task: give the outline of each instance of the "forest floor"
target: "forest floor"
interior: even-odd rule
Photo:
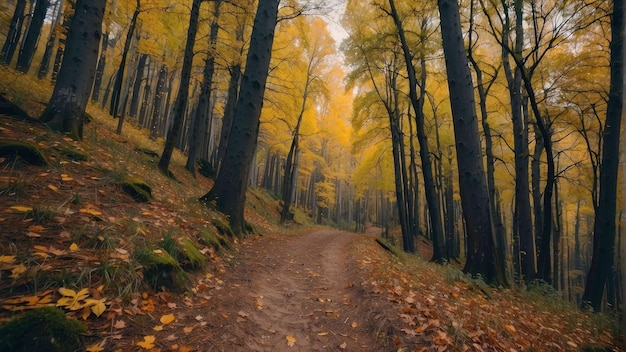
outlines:
[[[225,221],[222,215],[196,202],[211,186],[211,180],[192,176],[184,170],[184,156],[176,152],[171,165],[177,182],[158,173],[155,157],[144,151],[160,152],[160,141],[150,141],[145,133],[127,125],[122,135],[113,134],[116,122],[95,106],[88,107],[93,120],[85,128],[85,141],[77,142],[46,129],[42,124],[28,123],[0,115],[0,141],[32,142],[47,156],[49,165],[35,166],[6,155],[0,155],[0,325],[42,306],[56,306],[67,316],[87,324],[84,340],[87,351],[550,351],[577,351],[588,345],[618,351],[613,338],[615,324],[609,317],[581,312],[544,286],[533,289],[496,288],[464,275],[456,266],[431,264],[416,256],[386,251],[373,240],[381,232],[372,226],[366,234],[293,224],[288,227],[278,226],[278,202],[261,190],[250,190],[245,214],[256,233],[243,239],[225,236],[232,247],[223,251],[202,241],[202,231],[219,232],[215,221]],[[172,238],[179,245],[189,239],[203,255],[203,265],[195,270],[182,260],[180,265],[187,273],[186,289],[180,292],[146,285],[147,267],[138,259],[146,252],[160,255],[172,245]],[[149,203],[136,202],[119,188],[119,180],[127,176],[144,179],[152,188],[153,199]],[[35,116],[42,109],[40,93],[16,95],[3,87],[10,97]],[[28,76],[14,81],[29,86]]]

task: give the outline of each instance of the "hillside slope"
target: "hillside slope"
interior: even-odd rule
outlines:
[[[605,317],[581,313],[548,296],[549,290],[526,292],[488,287],[480,281],[468,278],[455,268],[435,265],[407,255],[398,257],[380,248],[371,235],[357,235],[326,230],[287,229],[277,226],[276,202],[256,189],[249,194],[246,216],[257,233],[243,240],[229,235],[224,216],[198,204],[197,199],[211,187],[211,180],[192,177],[183,170],[184,157],[176,153],[172,169],[178,182],[159,174],[153,152],[160,152],[160,145],[127,125],[123,137],[112,133],[116,121],[91,106],[92,121],[85,129],[85,141],[77,142],[47,130],[43,125],[0,116],[0,142],[35,146],[46,159],[40,166],[24,160],[28,154],[3,153],[0,158],[0,323],[39,307],[56,306],[67,316],[84,322],[89,330],[82,339],[89,351],[129,350],[216,351],[342,350],[363,351],[573,351],[587,345],[611,346],[611,321]],[[124,190],[127,180],[150,186],[152,199],[146,203]],[[37,102],[28,103],[25,110],[37,110]]]

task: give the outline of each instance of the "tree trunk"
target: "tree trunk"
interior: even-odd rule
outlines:
[[[31,65],[39,40],[42,28],[45,18],[48,6],[49,6],[49,0],[37,0],[33,14],[28,26],[28,29],[17,59],[16,70],[23,73],[27,73]]]
[[[229,68],[230,76],[227,100],[224,109],[224,111],[221,132],[220,133],[220,140],[218,148],[216,170],[219,170],[226,152],[229,137],[232,127],[232,123],[235,112],[235,109],[238,98],[238,91],[241,75],[241,64],[235,64]]]
[[[403,27],[395,7],[394,0],[389,0],[391,10],[391,14],[398,32],[408,74],[409,86],[409,97],[415,113],[417,134],[420,147],[420,153],[426,198],[431,226],[433,243],[433,256],[431,260],[437,262],[443,262],[445,258],[445,242],[443,234],[443,227],[441,217],[441,210],[438,196],[436,192],[427,137],[425,131],[423,107],[425,91],[426,76],[425,61],[421,60],[422,66],[422,75],[420,83],[417,80],[416,73],[412,61],[413,56],[410,52]],[[419,83],[421,90],[420,96],[418,99],[417,87]]]
[[[150,130],[150,135],[152,139],[156,139],[157,134],[158,130],[159,122],[162,119],[163,95],[166,91],[165,88],[164,90],[167,77],[167,66],[164,64],[162,64],[159,73],[156,85],[153,106],[154,106],[151,123]]]
[[[505,285],[507,284],[503,268],[504,263],[499,263],[496,249],[495,236],[491,219],[488,192],[482,160],[482,154],[479,137],[472,78],[468,65],[461,28],[459,9],[457,0],[438,0],[438,6],[440,14],[444,54],[446,61],[446,65],[454,127],[459,175],[460,194],[467,232],[467,260],[463,271],[476,275],[480,274],[486,281]]]
[[[101,37],[101,28],[106,4],[106,0],[78,0],[76,4],[76,14],[73,19],[68,35],[66,48],[62,66],[51,98],[40,120],[46,123],[54,130],[68,133],[73,139],[81,139],[84,121],[84,113],[91,89],[95,73],[95,66],[98,56],[98,49]]]
[[[106,64],[106,54],[108,43],[108,38],[109,34],[108,32],[103,35],[100,56],[96,68],[96,74],[95,76],[91,99],[93,103],[98,102],[104,73]]]
[[[237,104],[231,132],[223,162],[213,188],[201,198],[202,202],[216,201],[218,209],[230,217],[230,224],[234,232],[241,235],[246,232],[243,213],[250,169],[257,143],[261,113],[271,57],[278,10],[279,0],[260,0],[254,22],[246,64],[245,70],[242,80],[240,94]]]
[[[109,111],[109,114],[114,118],[118,118],[120,100],[122,95],[122,86],[124,75],[127,58],[137,22],[137,18],[141,11],[140,6],[140,0],[136,0],[136,7],[130,22],[129,28],[122,53],[122,57],[121,59],[113,89]]]
[[[52,55],[53,50],[56,42],[57,36],[57,26],[58,26],[63,13],[63,0],[58,0],[55,6],[55,18],[51,25],[49,37],[46,43],[45,49],[38,71],[38,78],[42,79],[47,76],[49,72]]]
[[[16,5],[7,35],[7,36],[1,51],[0,52],[0,63],[10,65],[16,49],[18,46],[21,35],[23,25],[25,16],[24,15],[26,4],[26,0],[17,0]]]
[[[138,112],[140,93],[140,89],[144,79],[144,75],[146,68],[146,63],[148,58],[148,54],[141,54],[139,59],[135,73],[135,76],[132,93],[132,97],[131,101],[128,115],[132,117],[136,117]],[[141,126],[141,121],[139,123]]]
[[[182,69],[181,70],[181,75],[177,97],[174,104],[174,116],[172,124],[167,136],[161,158],[158,164],[159,169],[166,175],[170,175],[169,169],[169,165],[175,144],[177,141],[184,121],[189,91],[189,85],[191,73],[193,57],[193,48],[198,27],[199,11],[202,0],[193,0],[190,16],[190,20],[188,29]]]
[[[593,248],[593,254],[583,296],[583,305],[590,305],[596,312],[600,311],[603,293],[607,282],[614,268],[614,247],[616,232],[616,203],[619,157],[620,131],[623,103],[623,79],[624,73],[623,60],[625,31],[624,26],[624,1],[613,1],[613,12],[611,16],[610,72],[610,84],[609,97],[606,115],[602,152],[602,163],[600,167],[600,185],[599,204],[594,223]]]

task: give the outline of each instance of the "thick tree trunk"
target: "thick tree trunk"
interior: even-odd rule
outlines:
[[[37,0],[33,14],[28,26],[28,30],[25,37],[17,59],[16,70],[23,73],[27,73],[30,67],[38,44],[46,14],[49,4],[49,0]]]
[[[596,312],[601,310],[602,297],[607,282],[614,268],[614,247],[616,232],[616,203],[619,157],[620,135],[620,128],[623,110],[624,86],[623,87],[624,68],[623,64],[625,27],[624,22],[624,1],[613,1],[613,11],[611,19],[611,34],[610,55],[611,61],[610,86],[604,133],[602,161],[600,169],[600,184],[599,205],[594,222],[593,251],[591,266],[587,277],[583,299],[583,305],[591,305]]]
[[[68,34],[67,43],[63,62],[56,85],[51,98],[40,120],[44,121],[54,130],[68,133],[73,139],[81,139],[84,120],[83,116],[92,86],[95,73],[95,66],[98,56],[98,50],[101,37],[101,28],[106,4],[106,0],[78,0],[76,6],[76,12]]]
[[[206,195],[201,198],[202,202],[216,201],[218,209],[230,217],[230,224],[235,233],[242,234],[246,233],[243,213],[251,163],[256,148],[265,89],[268,74],[278,10],[279,0],[260,0],[254,22],[245,71],[242,78],[241,88],[226,152],[223,162],[213,188]]]
[[[10,65],[16,49],[17,49],[21,35],[23,23],[25,18],[24,14],[27,1],[25,0],[17,0],[16,4],[5,42],[0,52],[0,63]]]
[[[198,27],[199,11],[202,0],[193,0],[190,16],[190,20],[188,29],[185,49],[182,69],[178,92],[174,105],[173,111],[174,117],[172,124],[167,136],[162,155],[158,164],[159,169],[165,174],[169,176],[169,165],[175,144],[177,141],[184,121],[189,91],[189,86],[193,57],[193,48]]]
[[[438,0],[441,23],[441,27],[454,127],[459,175],[460,194],[467,232],[467,260],[463,270],[474,275],[480,274],[486,281],[505,285],[507,284],[503,268],[504,263],[499,263],[496,249],[495,236],[491,219],[488,192],[482,160],[482,152],[479,137],[472,78],[468,65],[461,28],[459,9],[457,0]]]

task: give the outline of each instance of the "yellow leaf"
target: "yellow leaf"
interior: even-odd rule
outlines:
[[[163,329],[163,325],[157,325],[153,327],[153,330],[158,331],[162,331]]]
[[[91,208],[83,208],[79,210],[79,212],[84,213],[95,216],[99,216],[103,214],[101,212]]]
[[[166,314],[168,315],[163,315],[160,319],[160,321],[161,323],[166,325],[174,321],[175,319],[175,318],[174,314]]]
[[[352,322],[351,326],[353,327],[351,328],[355,328],[358,327],[358,323],[356,322]]]
[[[154,348],[155,336],[153,335],[146,335],[148,336],[144,336],[144,341],[138,342],[137,345],[145,349],[150,349]]]
[[[91,307],[91,311],[98,317],[106,310],[106,306],[104,303],[104,299],[100,300],[96,303],[96,304]]]
[[[104,341],[99,344],[94,344],[87,347],[86,350],[88,352],[99,352],[104,351],[104,348],[102,346],[102,345],[104,342]]]
[[[510,334],[512,335],[516,334],[516,330],[514,326],[512,325],[504,325],[504,329]]]
[[[330,333],[328,332],[321,332],[316,335],[320,336],[326,336]]]
[[[76,243],[72,243],[69,248],[71,252],[72,251],[78,251],[80,249],[78,245]]]
[[[63,287],[62,287],[57,291],[63,296],[71,297],[75,297],[76,296],[76,292],[70,289],[67,289]]]
[[[27,268],[22,264],[19,264],[12,269],[10,277],[14,279],[16,279],[26,272]]]
[[[9,264],[14,262],[15,256],[1,255],[0,256],[0,263],[9,263]]]
[[[67,181],[65,182],[71,181],[74,179],[67,174],[61,174],[61,177],[62,181]]]
[[[293,336],[287,335],[286,338],[287,342],[287,346],[292,347],[295,345],[296,340]]]
[[[25,213],[33,210],[33,208],[28,206],[15,205],[15,206],[8,207],[14,212],[21,213]]]
[[[49,183],[47,187],[55,192],[58,192],[58,188],[55,186],[50,184]]]

